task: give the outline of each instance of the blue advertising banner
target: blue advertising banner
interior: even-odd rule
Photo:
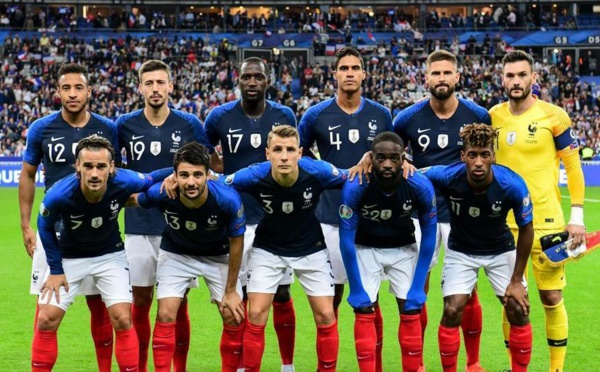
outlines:
[[[0,187],[17,187],[19,182],[20,175],[22,167],[22,161],[18,158],[5,158],[8,160],[0,160]],[[35,179],[37,187],[44,187],[44,177],[41,164],[37,171]]]

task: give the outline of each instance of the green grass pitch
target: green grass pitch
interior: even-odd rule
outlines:
[[[0,203],[2,207],[0,227],[0,271],[2,278],[0,289],[0,371],[30,371],[30,353],[35,305],[35,298],[29,294],[30,259],[23,248],[19,222],[18,195],[16,188],[0,188]],[[600,309],[597,298],[600,275],[600,252],[595,252],[580,261],[567,265],[568,285],[565,290],[565,301],[569,315],[570,333],[565,371],[598,371],[598,346],[600,342]],[[220,371],[219,345],[221,325],[216,307],[209,303],[207,288],[203,285],[190,293],[190,313],[192,324],[192,338],[188,366],[189,372]],[[94,349],[89,330],[89,313],[82,297],[78,297],[77,301],[69,310],[59,331],[59,356],[54,371],[92,371],[96,369]],[[493,294],[485,276],[481,274],[479,287],[484,317],[484,325],[481,349],[481,361],[484,369],[497,372],[509,367],[501,333],[501,306]],[[295,365],[298,372],[316,370],[315,327],[306,298],[297,282],[293,287],[297,316],[297,336],[295,354]],[[426,333],[424,354],[427,371],[441,371],[437,345],[437,328],[442,311],[442,302],[438,283],[441,269],[439,264],[433,271],[428,303],[429,325]],[[397,335],[399,317],[395,303],[384,282],[380,297],[385,327],[384,352],[384,371],[400,371],[400,356]],[[545,339],[544,318],[535,283],[530,282],[531,318],[534,331],[534,348],[530,371],[548,371],[548,352]],[[344,301],[340,310],[340,345],[338,371],[358,371],[353,342],[353,316],[350,306]],[[589,230],[600,230],[600,188],[586,188],[585,219]],[[273,326],[267,325],[267,342],[263,363],[263,371],[279,371],[280,362]],[[464,346],[462,344],[458,370],[464,369]],[[43,196],[40,190],[36,196],[35,212]],[[563,204],[567,209],[570,200],[564,197]],[[567,189],[561,189],[563,195],[568,195]]]

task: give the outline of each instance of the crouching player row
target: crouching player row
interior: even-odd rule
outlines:
[[[531,357],[532,333],[528,317],[529,307],[524,272],[533,241],[532,207],[528,190],[522,178],[506,167],[493,165],[496,132],[485,124],[466,125],[460,135],[463,142],[462,163],[427,168],[405,180],[400,172],[404,147],[401,138],[392,133],[383,133],[374,138],[372,156],[374,177],[370,184],[360,184],[357,179],[345,183],[340,211],[340,240],[350,286],[349,302],[356,314],[355,333],[358,364],[361,371],[381,371],[374,358],[376,340],[373,315],[382,274],[386,274],[390,280],[390,290],[397,299],[401,319],[398,336],[402,352],[403,371],[419,371],[422,354],[422,337],[418,314],[425,301],[424,283],[435,243],[436,208],[432,184],[441,191],[451,208],[451,231],[442,274],[442,290],[444,298],[444,311],[438,335],[443,371],[456,371],[460,339],[459,328],[464,308],[477,281],[479,268],[484,269],[496,294],[506,309],[511,326],[510,347],[512,358],[512,371],[526,371]],[[516,246],[506,222],[506,217],[511,208],[520,227]],[[415,246],[414,231],[410,216],[416,210],[423,235],[420,247]]]

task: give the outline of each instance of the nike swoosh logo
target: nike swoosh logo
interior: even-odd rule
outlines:
[[[112,340],[107,342],[106,343],[105,341],[104,346],[108,346],[112,344]]]
[[[360,360],[366,359],[372,356],[369,355],[367,356],[357,356],[357,359]]]
[[[338,126],[330,126],[329,125],[328,130],[330,130],[330,131],[338,128],[342,126],[340,125],[336,125]]]
[[[139,368],[137,367],[127,367],[126,370],[127,372],[136,370]]]
[[[414,356],[412,355],[417,355],[421,354],[421,352],[417,352],[419,351],[415,352],[410,351],[409,350],[408,355]]]
[[[556,342],[555,345],[558,346],[566,345],[567,341],[566,340],[564,341]]]
[[[260,193],[260,197],[266,198],[269,197],[273,197],[273,195],[269,195]]]
[[[152,349],[161,348],[167,347],[167,345],[153,345],[152,347],[154,348]]]
[[[323,368],[328,369],[329,369],[335,366],[335,364],[325,364],[324,363]]]
[[[525,350],[521,349],[520,352],[523,353],[527,353],[531,352],[531,349],[527,349]]]
[[[35,367],[43,367],[47,365],[44,363],[38,363],[34,362],[33,365]]]
[[[55,138],[56,137],[51,137],[51,141],[57,141],[65,138],[64,135],[63,137],[59,137]]]
[[[238,355],[241,354],[241,351],[234,351],[234,353],[233,351],[234,355]]]
[[[417,133],[423,133],[431,130],[431,128],[427,129],[422,129],[418,128]]]
[[[372,205],[365,205],[364,207],[365,209],[369,209],[374,207],[378,205],[376,204]]]
[[[170,214],[177,214],[177,212],[173,212],[168,210],[165,210],[165,213]]]
[[[459,201],[464,200],[463,198],[459,198],[450,196],[450,200]]]
[[[229,132],[229,133],[233,133],[241,131],[243,129],[231,129],[230,127]]]
[[[132,140],[136,140],[144,137],[144,135],[140,135],[142,136],[132,136]]]
[[[84,214],[80,215],[75,215],[77,216],[71,215],[70,218],[74,219],[83,217],[84,216],[86,215]]]
[[[441,356],[450,356],[454,354],[452,353],[447,353],[441,352],[441,354],[440,352]]]

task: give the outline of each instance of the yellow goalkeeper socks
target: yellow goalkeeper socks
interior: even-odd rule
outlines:
[[[563,299],[557,305],[551,306],[543,305],[546,317],[546,332],[550,355],[550,372],[562,372],[563,370],[566,352],[568,333],[568,319],[566,310]]]

